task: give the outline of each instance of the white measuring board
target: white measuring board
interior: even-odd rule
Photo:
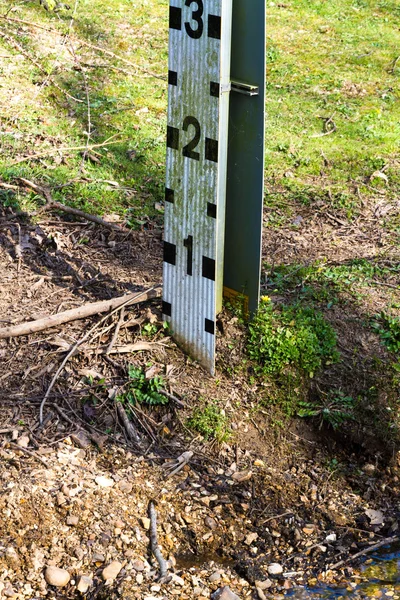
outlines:
[[[223,252],[224,236],[230,70],[232,0],[170,0],[169,17],[169,38],[167,144],[163,286],[163,316],[170,324],[174,338],[186,352],[214,374],[215,360],[215,317],[222,304]]]

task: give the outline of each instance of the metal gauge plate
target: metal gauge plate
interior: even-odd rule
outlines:
[[[163,316],[169,322],[175,339],[187,353],[213,373],[215,361],[215,316],[221,305],[223,268],[229,95],[230,81],[231,27],[231,0],[171,0],[169,10],[169,50],[166,189],[165,194],[165,220],[163,270]]]

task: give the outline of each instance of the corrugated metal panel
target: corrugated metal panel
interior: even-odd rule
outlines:
[[[229,94],[227,90],[230,76],[231,0],[171,0],[170,7],[168,126],[167,137],[167,162],[164,249],[164,277],[163,310],[165,318],[170,322],[174,337],[187,352],[213,373],[215,360],[215,315],[221,304],[222,287],[227,148],[227,131]]]

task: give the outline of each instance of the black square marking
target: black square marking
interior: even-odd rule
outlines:
[[[206,159],[214,162],[218,162],[218,141],[206,137],[205,142],[205,157]]]
[[[213,82],[210,82],[210,96],[215,97],[219,97],[220,93],[220,87],[219,83],[215,82],[211,81]]]
[[[170,6],[169,13],[169,28],[179,30],[181,30],[182,16],[182,9],[178,7],[176,7]]]
[[[215,326],[214,321],[210,320],[206,318],[205,321],[205,328],[204,326],[205,332],[212,334],[213,336],[215,331]]]
[[[179,149],[179,129],[174,127],[168,126],[167,127],[167,147],[177,150]]]
[[[163,261],[167,263],[172,265],[176,265],[176,245],[168,242],[164,241],[163,256]]]
[[[171,317],[172,315],[172,307],[171,303],[164,301],[162,301],[162,313],[163,315]]]
[[[215,260],[207,257],[203,256],[202,261],[202,276],[208,279],[215,281]]]
[[[212,218],[216,218],[217,214],[217,205],[209,202],[207,204],[207,216],[208,216]]]
[[[168,72],[168,84],[170,85],[177,86],[178,80],[178,73],[174,71],[170,70]]]
[[[174,190],[167,188],[165,188],[165,202],[168,202],[174,204],[175,198],[174,196],[175,194]]]
[[[208,37],[216,39],[220,39],[221,37],[221,16],[211,15],[212,14],[208,15]]]

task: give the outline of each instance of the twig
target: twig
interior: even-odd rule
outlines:
[[[48,156],[57,152],[66,152],[84,150],[91,150],[95,148],[104,147],[109,145],[121,143],[121,140],[110,141],[119,134],[115,134],[103,142],[96,144],[91,144],[87,149],[87,146],[60,147],[45,151],[33,154],[23,158],[18,159],[8,164],[9,166],[13,166],[30,160],[34,160],[41,157]]]
[[[148,513],[150,521],[150,541],[151,551],[155,557],[159,565],[160,569],[160,574],[158,580],[165,582],[167,575],[167,564],[164,558],[163,558],[161,550],[158,544],[157,531],[157,514],[155,509],[154,502],[151,500],[148,507]]]
[[[45,466],[48,467],[48,463],[34,452],[22,447],[18,446],[19,445],[12,443],[14,442],[9,442],[9,446],[14,450],[20,451],[34,458],[40,462]]]
[[[107,222],[97,215],[93,215],[72,207],[67,206],[61,203],[54,201],[48,203],[44,206],[40,208],[38,212],[55,210],[59,210],[68,214],[74,215],[91,222],[95,223],[113,231],[129,235],[132,233],[130,229],[126,229],[114,223]]]
[[[125,308],[124,306],[121,310],[120,314],[119,319],[116,325],[115,330],[109,345],[106,351],[106,355],[110,354],[118,336],[119,331],[125,315]]]
[[[174,402],[179,406],[183,408],[187,406],[179,399],[174,395],[170,393],[164,389],[160,389],[162,390],[159,390],[159,393],[163,395],[170,400]]]
[[[0,329],[0,339],[25,335],[41,331],[69,322],[82,319],[111,310],[114,312],[123,306],[125,306],[160,296],[161,292],[160,286],[154,286],[148,290],[140,293],[133,293],[109,300],[102,301],[91,303],[87,303],[79,307],[42,318],[35,321],[30,321],[19,324],[6,327]]]
[[[73,346],[64,359],[53,377],[44,397],[40,405],[39,415],[40,423],[43,421],[43,410],[47,399],[56,381],[69,359],[75,352],[75,351],[83,342],[87,340],[94,331],[113,314],[123,306],[126,306],[132,302],[132,300],[139,301],[139,298],[145,296],[147,298],[149,293],[156,291],[154,287],[148,290],[126,300],[111,312],[104,317],[97,323],[81,338]]]
[[[329,568],[332,570],[336,569],[352,561],[373,551],[385,545],[387,545],[399,540],[399,535],[386,538],[375,544],[347,558],[336,563]]]
[[[142,441],[139,435],[134,426],[130,420],[121,402],[116,401],[116,407],[118,415],[127,434],[129,439],[135,443],[140,446],[142,445]]]
[[[388,69],[388,73],[393,74],[400,59],[400,55],[393,60],[389,68]]]
[[[262,522],[262,526],[263,525],[270,521],[277,519],[282,518],[286,516],[294,514],[293,513],[293,511],[287,511],[282,514],[273,516],[268,518]]]

